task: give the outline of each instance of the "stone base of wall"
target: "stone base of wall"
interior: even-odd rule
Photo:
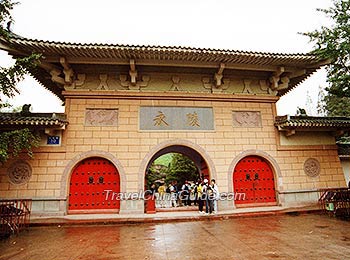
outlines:
[[[66,204],[66,199],[59,199],[51,198],[47,199],[43,198],[41,199],[33,199],[32,204],[32,215],[39,216],[62,216],[67,215]],[[144,214],[144,200],[122,200],[120,203],[120,209],[119,214]]]
[[[319,192],[316,190],[300,190],[298,191],[286,191],[280,192],[279,197],[280,197],[281,205],[284,207],[299,207],[304,206],[317,205],[319,197]]]
[[[35,198],[32,202],[32,210],[31,214],[37,216],[61,216],[65,215],[65,210],[62,209],[62,205],[65,205],[65,199],[44,198],[40,199],[39,198]]]
[[[124,200],[120,201],[120,210],[119,214],[143,214],[144,212],[144,201],[142,200]]]
[[[233,210],[235,209],[234,202],[231,200],[218,200],[218,211],[222,211]]]

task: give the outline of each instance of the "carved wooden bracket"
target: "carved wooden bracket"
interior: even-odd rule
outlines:
[[[55,69],[50,70],[51,80],[56,83],[63,85],[65,84],[65,80],[60,76],[62,72],[60,71],[62,70],[60,70],[53,68]]]
[[[62,72],[61,68],[52,64],[43,61],[41,62],[40,62],[39,66],[49,72],[51,76],[51,80],[54,82],[60,84],[62,88],[65,83],[65,82],[64,78],[61,77],[62,73]]]
[[[203,77],[202,79],[202,83],[204,88],[209,90],[213,93],[219,93],[224,91],[222,90],[226,90],[229,86],[230,81],[229,79],[225,79],[225,81],[222,80],[222,82],[220,86],[218,88],[215,81],[214,83],[213,80],[211,78],[207,77]]]
[[[289,76],[286,75],[282,77],[281,76],[285,71],[284,67],[279,67],[272,75],[269,80],[271,84],[271,87],[272,91],[285,89],[288,88],[289,82]]]
[[[266,91],[268,94],[276,96],[278,93],[278,91],[276,90],[272,90],[268,84],[269,83],[265,80],[259,80],[259,85],[261,90]]]
[[[295,135],[296,131],[295,129],[291,129],[289,130],[288,130],[284,132],[286,137],[288,137],[294,135]]]
[[[83,85],[85,83],[86,75],[87,74],[78,74],[77,77],[78,78],[74,80],[73,84],[72,84],[74,89],[78,87]]]
[[[119,76],[120,84],[121,86],[129,89],[130,90],[139,90],[142,88],[147,87],[150,80],[150,76],[145,75],[140,78],[142,79],[138,81],[137,79],[138,77],[138,73],[136,69],[136,64],[134,59],[131,59],[130,62],[130,68],[129,72],[130,80],[128,80],[128,76],[126,75],[121,75]]]
[[[63,67],[63,72],[65,77],[64,79],[66,84],[71,84],[73,83],[74,73],[74,72],[70,65],[65,57],[60,57],[60,62]]]
[[[211,90],[212,93],[219,93],[228,88],[230,80],[227,79],[223,80],[223,72],[225,68],[225,64],[221,62],[217,72],[216,74],[215,72],[213,79],[211,79],[208,77],[203,77],[202,80],[203,88]]]
[[[136,82],[134,85],[131,80],[129,82],[127,75],[120,75],[119,78],[121,86],[129,89],[130,90],[139,90],[142,88],[147,87],[150,80],[150,76],[144,75],[146,76],[142,76],[142,80],[140,81],[136,81]]]
[[[135,60],[133,59],[131,59],[130,62],[130,68],[129,72],[130,78],[130,82],[132,85],[136,85],[137,81],[137,75],[138,75],[135,64]]]
[[[214,74],[215,85],[217,89],[218,88],[223,84],[222,78],[223,80],[223,71],[225,67],[225,64],[224,63],[220,63],[220,66],[217,73]]]

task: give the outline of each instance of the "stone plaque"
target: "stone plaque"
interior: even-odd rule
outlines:
[[[9,179],[12,184],[18,185],[25,184],[28,182],[32,175],[32,169],[30,165],[26,162],[21,160],[13,163],[8,169],[8,173]]]
[[[261,115],[259,111],[233,111],[233,126],[236,127],[260,127],[262,126],[261,119]]]
[[[310,158],[306,160],[304,164],[304,170],[305,174],[309,176],[310,177],[316,177],[320,175],[320,164],[318,160],[313,158]]]
[[[118,124],[118,109],[87,109],[85,115],[85,125],[88,126],[117,126]]]
[[[146,106],[144,107],[140,107],[139,121],[140,123],[140,130],[203,130],[214,130],[214,122],[213,109],[206,107],[156,107]]]

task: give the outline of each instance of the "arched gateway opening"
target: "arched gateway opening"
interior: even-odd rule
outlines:
[[[119,212],[120,206],[120,201],[116,199],[112,200],[106,199],[106,191],[118,193],[120,192],[120,177],[117,168],[109,160],[99,157],[90,157],[79,162],[74,168],[71,174],[69,190],[68,213],[91,213],[96,212],[96,213]]]
[[[235,194],[235,205],[238,207],[267,206],[277,205],[275,186],[275,182],[274,173],[270,165],[264,158],[257,156],[246,156],[238,162],[234,170],[233,175],[233,186]]]
[[[149,161],[146,168],[145,177],[145,190],[149,190],[151,188],[151,184],[149,181],[148,174],[150,174],[150,169],[155,166],[160,166],[158,165],[154,165],[154,162],[165,155],[174,155],[179,154],[183,155],[189,159],[191,164],[193,163],[196,169],[196,173],[195,175],[188,173],[188,178],[185,178],[193,188],[196,182],[200,179],[210,179],[210,173],[207,162],[205,160],[197,151],[189,147],[182,145],[170,145],[170,146],[163,148],[154,154]],[[165,187],[175,183],[177,186],[179,194],[177,210],[182,210],[180,206],[184,206],[181,202],[181,187],[185,184],[183,176],[177,180],[169,181],[164,175],[163,178],[155,181],[154,186],[157,194],[159,186],[165,185]],[[161,207],[158,202],[156,203],[157,211],[166,211],[171,208],[175,209],[170,202],[170,196],[168,203],[163,203]],[[194,199],[196,197],[192,194]],[[194,200],[193,202],[192,206],[194,206]],[[193,208],[194,211],[197,208]]]

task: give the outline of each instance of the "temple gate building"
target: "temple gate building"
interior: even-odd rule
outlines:
[[[0,198],[33,198],[33,213],[50,215],[54,214],[97,213],[113,212],[123,214],[144,212],[144,202],[142,198],[121,200],[106,200],[106,191],[129,193],[144,191],[145,174],[153,161],[161,155],[171,152],[182,153],[194,161],[202,176],[216,179],[221,192],[246,193],[246,200],[219,200],[219,211],[239,207],[276,206],[289,207],[317,204],[318,188],[346,186],[345,180],[334,138],[350,129],[350,120],[346,118],[323,118],[304,116],[277,116],[276,102],[327,62],[309,54],[283,54],[175,47],[92,44],[81,44],[45,41],[13,36],[11,40],[0,39],[0,47],[14,57],[20,57],[35,53],[43,54],[40,65],[29,73],[65,103],[65,113],[31,113],[25,110],[20,113],[0,113],[1,130],[28,127],[41,135],[41,146],[34,149],[34,158],[30,158],[25,154],[10,160],[0,167]]]

